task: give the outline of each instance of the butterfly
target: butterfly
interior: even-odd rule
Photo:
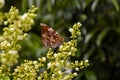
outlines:
[[[42,41],[45,46],[49,48],[53,48],[54,49],[58,47],[62,44],[64,40],[57,32],[47,25],[43,23],[40,23],[41,29],[41,35]]]

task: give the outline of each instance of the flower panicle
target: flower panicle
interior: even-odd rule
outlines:
[[[32,76],[32,78],[36,79],[37,78],[39,80],[44,80],[42,79],[47,80],[47,79],[52,80],[63,80],[61,79],[67,80],[71,79],[77,76],[78,75],[77,71],[79,71],[79,70],[89,66],[89,62],[88,60],[84,60],[79,62],[80,61],[71,62],[70,59],[71,56],[75,56],[75,52],[77,51],[77,40],[74,36],[71,41],[67,42],[64,42],[63,45],[60,46],[58,52],[55,53],[53,50],[53,49],[50,48],[48,52],[46,57],[42,57],[37,60],[39,61],[27,61],[23,64],[19,66],[15,69],[14,75],[14,79],[18,79],[18,77],[21,79],[29,79],[28,77],[31,77]],[[78,31],[79,33],[78,27],[79,29],[80,23],[78,23],[74,25],[73,28],[74,31]],[[37,76],[38,71],[41,67],[45,66],[44,64],[46,64],[46,67],[43,71],[39,73],[39,76]],[[26,70],[25,66],[29,66],[29,68]],[[30,73],[25,73],[23,73],[25,74],[21,73],[26,71]],[[38,65],[37,69],[33,67],[35,67],[36,64],[37,67]],[[75,34],[74,35],[79,35],[77,34],[73,33]],[[26,77],[25,75],[29,76],[27,77]],[[37,63],[34,65],[35,64],[32,63]],[[33,71],[35,73],[32,73]],[[31,74],[35,75],[33,76]],[[72,71],[75,70],[74,72]],[[22,76],[20,75],[24,75],[23,76]],[[30,63],[30,66],[29,65]]]
[[[80,22],[73,24],[73,28],[68,29],[71,33],[71,37],[70,35],[71,40],[67,42],[64,42],[63,45],[60,46],[57,52],[55,52],[51,49],[49,49],[49,50],[46,57],[42,57],[35,61],[25,60],[25,62],[15,68],[13,73],[11,74],[13,78],[13,80],[18,80],[22,79],[27,80],[31,79],[34,80],[38,79],[39,80],[48,80],[46,79],[55,80],[63,80],[61,79],[67,80],[71,79],[77,76],[77,71],[79,71],[79,69],[82,69],[88,66],[89,66],[89,61],[87,60],[71,62],[72,61],[70,59],[72,55],[73,56],[77,55],[75,54],[77,50],[77,38],[81,33],[79,29],[81,25],[81,23]],[[35,11],[38,9],[34,6],[28,10],[28,12],[22,15],[19,15],[19,10],[12,6],[9,12],[5,14],[6,21],[4,21],[4,25],[8,26],[3,29],[3,36],[0,37],[0,51],[1,49],[0,58],[0,63],[2,64],[0,67],[0,73],[10,72],[10,67],[17,63],[19,58],[18,51],[19,51],[21,47],[20,44],[17,43],[21,40],[22,40],[28,36],[26,32],[27,30],[28,32],[31,28],[31,25],[35,23],[34,22],[33,18],[37,17],[36,16]],[[41,73],[40,70],[40,69],[44,67],[44,68]],[[72,71],[75,70],[74,72]]]
[[[1,63],[0,70],[1,72],[0,73],[4,73],[6,74],[10,72],[10,70],[9,70],[12,66],[18,62],[19,55],[18,54],[19,49],[20,51],[21,46],[18,42],[21,40],[25,39],[25,38],[29,35],[25,32],[31,29],[31,26],[34,22],[33,18],[37,17],[36,16],[35,12],[37,9],[34,5],[29,11],[23,15],[21,15],[20,16],[19,11],[20,10],[16,9],[16,7],[11,6],[11,10],[10,8],[9,12],[3,14],[5,19],[4,24],[6,27],[3,28],[3,34],[4,35],[0,36],[0,65]],[[23,19],[22,17],[26,14],[28,15]],[[7,67],[4,67],[5,66]]]
[[[81,33],[79,29],[80,28],[82,24],[79,22],[77,23],[76,23],[72,26],[74,27],[69,29],[69,30],[71,33],[71,37],[69,37],[74,39],[81,35]]]
[[[76,38],[80,35],[80,31],[79,29],[81,25],[79,22],[77,23],[76,23],[72,26],[74,27],[69,29],[69,30],[71,33],[71,40],[67,42],[64,42],[63,45],[60,46],[58,52],[54,53],[54,51],[50,48],[47,54],[47,59],[48,61],[47,66],[47,70],[45,70],[41,75],[40,73],[39,80],[46,79],[55,80],[53,79],[59,80],[63,80],[61,79],[67,80],[71,79],[79,74],[76,73],[78,72],[72,72],[73,68],[75,71],[79,71],[79,70],[89,66],[89,62],[88,60],[84,60],[79,62],[80,61],[71,62],[70,59],[71,56],[75,56],[75,54],[77,50],[77,40]],[[47,72],[48,71],[50,72]]]

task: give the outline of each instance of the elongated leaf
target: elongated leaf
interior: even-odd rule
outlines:
[[[75,2],[74,2],[77,8],[80,9],[81,7],[80,2],[79,4],[79,0],[75,0]]]
[[[40,7],[40,0],[36,0],[36,6],[39,7]]]
[[[28,4],[30,8],[32,5],[34,5],[35,1],[36,0],[28,0]]]
[[[90,3],[94,0],[85,0],[86,6],[90,5]]]
[[[27,11],[28,5],[28,1],[26,0],[22,0],[22,4],[21,5],[22,11],[23,13]]]
[[[119,4],[118,0],[111,0],[111,1],[113,4],[117,12],[118,10],[119,12]]]
[[[92,5],[91,8],[92,11],[95,11],[95,9],[99,1],[100,0],[94,0]]]
[[[95,49],[94,47],[91,47],[87,53],[85,54],[84,59],[88,59],[93,53]]]
[[[52,5],[51,0],[48,0],[47,3],[47,8],[49,12],[52,10]]]
[[[87,70],[85,74],[86,80],[97,80],[96,76],[93,71],[89,71],[91,70],[88,71]]]
[[[85,42],[86,45],[95,34],[99,29],[100,28],[95,28],[97,29],[93,29],[90,33],[86,35],[85,39],[84,43]]]
[[[103,39],[107,34],[109,30],[109,28],[107,28],[103,30],[98,36],[96,42],[96,43],[99,47]]]

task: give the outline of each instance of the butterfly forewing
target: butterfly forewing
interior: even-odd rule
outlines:
[[[64,41],[62,37],[55,31],[51,28],[45,24],[41,23],[40,26],[41,24],[41,35],[42,41],[45,46],[49,48],[55,48],[61,45],[63,42]]]

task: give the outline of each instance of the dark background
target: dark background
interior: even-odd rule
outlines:
[[[6,12],[8,12],[11,6],[17,7],[19,10],[21,15],[23,15],[33,4],[38,7],[38,11],[36,12],[38,16],[35,19],[35,23],[32,27],[32,30],[28,32],[29,34],[29,38],[21,42],[22,48],[19,55],[20,55],[20,59],[21,63],[24,59],[36,60],[39,57],[44,56],[47,50],[44,47],[41,42],[40,34],[41,32],[40,26],[40,22],[47,23],[45,24],[49,25],[57,31],[66,41],[69,40],[70,32],[69,34],[69,29],[73,24],[77,22],[81,22],[82,24],[81,31],[82,35],[78,38],[78,52],[77,52],[75,57],[72,58],[72,60],[78,60],[89,59],[90,63],[89,67],[80,71],[78,77],[74,79],[77,80],[120,80],[120,0],[5,0],[5,4],[1,11]]]

